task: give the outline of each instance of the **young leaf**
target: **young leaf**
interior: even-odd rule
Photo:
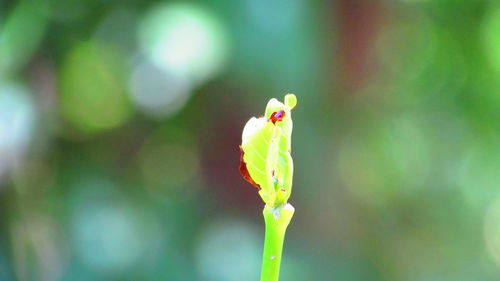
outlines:
[[[291,148],[291,135],[293,127],[291,116],[291,110],[296,104],[296,99],[294,95],[290,94],[285,97],[285,105],[274,98],[268,102],[264,116],[257,118],[253,117],[247,123],[244,128],[242,136],[240,171],[245,179],[255,186],[260,189],[259,193],[266,204],[271,206],[280,205],[286,202],[290,196],[293,174],[293,162],[290,154]]]

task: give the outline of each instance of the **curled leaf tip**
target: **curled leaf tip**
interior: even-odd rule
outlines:
[[[287,202],[291,192],[293,177],[293,160],[290,153],[291,145],[291,137],[293,126],[291,110],[298,102],[294,94],[287,94],[283,103],[275,99],[270,99],[266,106],[264,117],[257,118],[253,117],[246,123],[242,134],[240,171],[244,179],[259,189],[259,194],[265,203],[270,206],[278,206]]]
[[[295,95],[293,94],[286,94],[284,100],[286,105],[290,107],[290,109],[293,109],[295,107],[297,103],[297,99]]]

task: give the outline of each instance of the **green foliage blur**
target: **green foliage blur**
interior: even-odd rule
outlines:
[[[262,204],[256,189],[243,180],[238,171],[241,130],[250,116],[257,116],[270,98],[296,93],[299,103],[294,111],[293,159],[295,164],[294,193],[290,201],[297,210],[286,236],[281,275],[282,281],[457,281],[500,280],[500,2],[491,1],[400,0],[378,1],[235,0],[231,1],[75,0],[0,0],[0,280],[124,280],[137,281],[162,280],[245,281],[258,280],[263,238]]]

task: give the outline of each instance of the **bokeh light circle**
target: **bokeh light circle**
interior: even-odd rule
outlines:
[[[60,100],[62,113],[66,120],[79,130],[86,132],[91,132],[118,127],[126,121],[130,114],[130,105],[124,90],[124,67],[121,59],[114,49],[91,43],[83,43],[78,45],[69,53],[64,62],[60,75],[60,82],[59,82],[61,94]]]
[[[212,281],[230,281],[234,280],[245,281],[257,280],[259,275],[261,251],[261,241],[257,238],[260,236],[255,228],[239,219],[237,220],[225,220],[217,221],[207,227],[201,234],[200,243],[197,249],[196,254],[197,264],[199,271],[203,276],[203,280]]]
[[[183,77],[159,68],[147,60],[142,60],[134,67],[130,81],[130,90],[131,98],[135,105],[145,114],[155,117],[165,117],[173,114],[182,108],[187,101],[190,95],[190,85]]]
[[[9,82],[4,83],[0,83],[0,176],[18,159],[26,148],[31,138],[35,120],[35,104],[27,88],[20,84]]]
[[[152,8],[146,15],[139,28],[139,41],[143,52],[156,64],[165,70],[177,75],[181,75],[197,84],[207,80],[217,74],[222,68],[226,62],[228,54],[228,36],[225,28],[215,15],[203,7],[184,3],[174,3],[170,4],[161,4]]]
[[[158,253],[157,250],[163,245],[162,225],[158,217],[143,205],[127,199],[121,191],[111,182],[98,177],[92,174],[86,174],[86,178],[75,184],[75,188],[72,195],[74,199],[72,216],[71,220],[72,240],[78,258],[86,265],[94,271],[107,276],[126,273],[132,273],[138,271],[137,267],[146,266],[147,258],[154,259]]]

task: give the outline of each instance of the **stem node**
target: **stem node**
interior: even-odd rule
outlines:
[[[271,207],[267,205],[264,208],[263,213],[265,224],[265,233],[264,250],[261,277],[261,281],[279,281],[279,275],[282,252],[285,234],[294,212],[293,205],[286,203],[277,207]]]

